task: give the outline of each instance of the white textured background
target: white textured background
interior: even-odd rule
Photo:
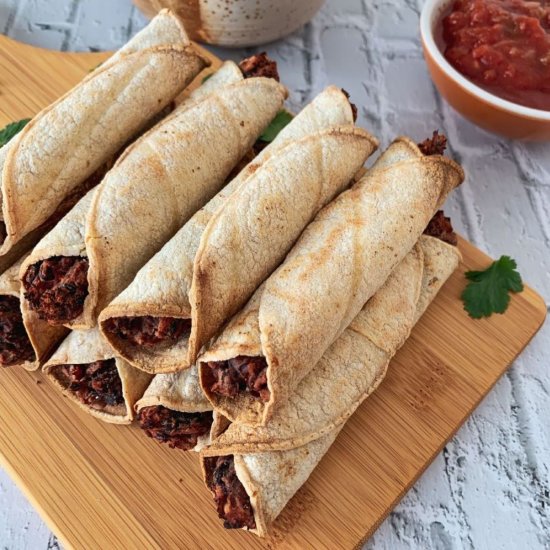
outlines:
[[[448,135],[452,154],[464,166],[469,178],[446,206],[458,231],[493,256],[509,254],[517,259],[523,277],[550,301],[550,145],[531,145],[508,142],[482,132],[454,113],[437,95],[431,83],[422,58],[417,29],[421,0],[330,0],[315,20],[301,31],[266,49],[279,63],[284,82],[291,90],[294,109],[300,107],[330,82],[346,88],[360,108],[360,122],[377,135],[384,146],[398,133],[407,133],[419,141],[437,127]],[[367,549],[537,549],[550,548],[550,489],[549,478],[550,450],[550,372],[550,326],[548,322],[537,337],[369,542]],[[22,41],[45,47],[65,50],[94,51],[118,47],[146,23],[129,0],[0,0],[0,32]],[[6,474],[0,471],[0,549],[57,549],[58,543]],[[238,59],[250,50],[216,51],[223,56]]]

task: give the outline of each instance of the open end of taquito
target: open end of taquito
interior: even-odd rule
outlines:
[[[208,445],[227,428],[228,422],[224,417],[213,411],[211,405],[202,392],[198,380],[198,375],[196,367],[192,367],[181,372],[173,374],[160,374],[154,377],[142,398],[136,403],[135,408],[139,424],[147,436],[174,449],[200,451],[204,446]]]
[[[21,287],[21,309],[26,330],[38,359],[45,360],[49,353],[68,333],[68,328],[63,326],[67,319],[76,319],[82,311],[84,302],[88,293],[87,288],[88,261],[84,241],[84,220],[96,189],[92,189],[79,201],[37,245],[21,264],[19,275]]]
[[[248,454],[232,454],[220,455],[208,447],[201,452],[201,466],[205,483],[212,493],[217,512],[226,529],[244,529],[262,537],[267,536],[273,522],[301,486],[306,482],[310,475],[334,441],[340,430],[340,428],[304,446],[286,451],[257,452]]]
[[[79,201],[37,245],[22,264],[20,274],[23,298],[23,309],[28,316],[32,314],[45,325],[58,328],[81,316],[88,291],[88,269],[89,265],[84,240],[84,221],[91,204],[96,189],[92,189]]]
[[[326,207],[306,229],[293,249],[279,268],[256,293],[245,308],[231,321],[200,359],[199,365],[201,385],[214,407],[234,422],[253,425],[265,425],[277,407],[282,405],[304,377],[320,359],[323,353],[348,326],[364,304],[384,283],[393,270],[411,249],[448,193],[462,181],[463,173],[459,165],[441,156],[425,156],[416,145],[406,138],[400,138],[393,143],[361,181]]]
[[[132,46],[88,75],[83,81],[54,103],[40,112],[11,142],[1,167],[2,218],[5,228],[5,238],[0,246],[0,254],[4,254],[27,234],[48,220],[66,196],[76,188],[119,150],[129,137],[140,131],[152,117],[165,108],[194,78],[209,62],[190,45],[176,16],[166,12],[161,15],[162,23],[147,27]],[[165,44],[165,38],[157,35],[170,26],[176,27],[176,31],[167,35],[177,37],[174,44]]]
[[[44,366],[43,371],[58,388],[81,408],[96,418],[111,423],[130,424],[134,417],[134,405],[143,394],[151,380],[151,376],[134,368],[125,361],[115,356],[112,350],[103,340],[97,328],[85,331],[72,331]]]
[[[189,296],[193,274],[193,264],[203,231],[217,209],[221,208],[228,197],[270,158],[287,145],[308,135],[330,128],[353,124],[353,110],[346,94],[334,86],[330,86],[320,94],[307,106],[282,130],[271,145],[261,151],[257,158],[247,166],[215,197],[188,222],[138,273],[132,283],[101,313],[99,321],[103,334],[117,351],[135,366],[148,372],[157,373],[172,372],[186,368],[193,364],[189,341],[191,329],[191,306]]]

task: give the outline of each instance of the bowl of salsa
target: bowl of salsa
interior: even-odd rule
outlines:
[[[532,140],[550,140],[550,0],[426,0],[421,17],[421,34],[425,57],[432,78],[441,95],[461,114],[479,126],[505,137]]]

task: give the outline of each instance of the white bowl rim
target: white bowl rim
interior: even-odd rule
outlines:
[[[486,102],[503,110],[526,117],[543,121],[550,121],[550,111],[542,110],[523,106],[510,101],[505,100],[484,90],[480,87],[470,81],[455,69],[445,58],[435,41],[431,24],[434,11],[444,6],[453,2],[453,0],[426,0],[421,12],[420,25],[421,36],[426,47],[435,61],[444,72],[461,86],[474,95],[480,98]]]

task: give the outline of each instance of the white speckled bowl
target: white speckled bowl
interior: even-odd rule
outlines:
[[[134,3],[150,18],[162,8],[169,8],[178,13],[183,20],[191,38],[198,41],[224,46],[240,47],[245,46],[255,46],[276,40],[293,32],[309,21],[321,7],[325,0],[134,0]]]

